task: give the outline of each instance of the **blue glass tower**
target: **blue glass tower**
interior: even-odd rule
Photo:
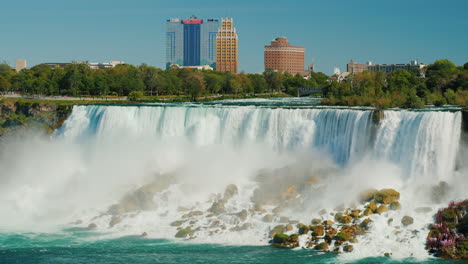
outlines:
[[[188,19],[175,19],[167,20],[166,25],[166,68],[169,68],[173,64],[177,64],[181,66],[190,66],[209,65],[214,68],[216,63],[216,38],[219,26],[219,20],[215,19],[209,19],[204,21],[193,16]]]

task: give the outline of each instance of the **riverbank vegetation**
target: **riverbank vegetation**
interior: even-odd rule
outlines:
[[[261,74],[235,74],[212,71],[201,71],[189,69],[173,69],[163,70],[143,64],[139,66],[127,65],[119,65],[113,68],[92,69],[85,63],[74,63],[64,67],[45,65],[38,65],[29,69],[25,69],[18,73],[5,64],[0,65],[0,93],[16,93],[24,95],[59,96],[70,96],[74,97],[93,96],[105,97],[110,96],[127,96],[131,99],[146,99],[154,97],[175,97],[195,101],[200,98],[217,97],[235,97],[257,96],[261,94],[272,94],[285,93],[296,96],[299,88],[312,88],[326,85],[328,76],[321,73],[313,73],[311,78],[306,80],[300,75],[293,76],[288,73],[280,73],[268,70]]]
[[[366,71],[350,75],[343,82],[333,81],[324,88],[324,96],[323,103],[329,105],[362,106],[372,106],[381,108],[398,107],[421,108],[427,105],[433,105],[440,106],[445,104],[465,106],[468,105],[468,62],[463,66],[458,67],[449,60],[438,60],[419,71],[419,70],[410,71],[402,70],[397,70],[390,73]]]
[[[282,73],[268,70],[261,74],[235,74],[212,71],[201,71],[190,69],[173,69],[163,70],[143,64],[139,66],[127,65],[119,65],[113,68],[92,69],[85,63],[74,63],[64,67],[45,65],[38,65],[18,73],[6,64],[0,64],[0,93],[15,93],[23,95],[46,96],[68,96],[90,100],[94,97],[107,100],[127,96],[130,101],[159,102],[208,101],[235,98],[286,96],[298,96],[298,88],[323,88],[323,104],[328,105],[361,106],[372,106],[380,108],[398,107],[419,108],[429,105],[440,106],[446,104],[466,106],[468,102],[468,63],[462,66],[457,66],[449,60],[439,60],[420,70],[397,70],[390,73],[366,71],[349,75],[346,79],[339,81],[322,73],[311,72],[307,79],[300,75],[294,76],[286,72]]]

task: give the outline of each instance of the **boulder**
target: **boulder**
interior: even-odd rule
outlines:
[[[375,201],[371,201],[367,206],[368,209],[372,210],[372,212],[376,212],[377,208],[377,203]]]
[[[183,238],[192,237],[194,235],[194,231],[190,228],[184,228],[186,229],[182,229],[178,231],[175,235],[176,238]]]
[[[312,229],[313,234],[311,235],[316,236],[323,236],[324,234],[324,226],[320,225],[316,225],[318,226],[314,226]]]
[[[381,205],[377,208],[376,213],[381,214],[384,212],[388,211],[387,205],[386,207],[383,203],[382,205]]]
[[[319,243],[321,244],[317,244],[315,247],[316,250],[328,251],[329,250],[329,246],[328,243]]]
[[[208,211],[217,215],[224,213],[225,213],[225,202],[222,200],[218,200],[213,203],[211,207]]]
[[[149,236],[148,235],[148,233],[146,232],[144,232],[140,235],[143,237]]]
[[[310,229],[308,226],[304,225],[300,225],[299,230],[298,228],[298,233],[301,235],[309,233]]]
[[[88,226],[89,229],[93,229],[97,228],[97,225],[94,223],[90,223]]]
[[[350,238],[350,236],[343,232],[339,232],[338,234],[337,232],[335,239],[336,237],[336,240],[344,241],[348,241]]]
[[[284,234],[282,233],[278,233],[280,234],[275,234],[273,238],[273,243],[278,244],[282,244],[287,242],[289,238],[289,235]]]
[[[312,219],[311,224],[316,225],[320,224],[322,221],[323,220],[317,219]]]
[[[191,217],[203,215],[203,212],[201,211],[192,211],[182,216],[182,218],[189,218]]]
[[[335,223],[333,221],[329,220],[325,220],[323,223],[323,225],[332,225]]]
[[[176,227],[180,226],[185,222],[182,220],[175,220],[177,221],[173,221],[170,225]]]
[[[279,222],[282,223],[289,223],[290,220],[289,217],[283,216],[281,216]]]
[[[400,210],[401,208],[401,204],[397,201],[390,203],[390,209],[393,210]]]
[[[349,216],[343,216],[342,218],[341,216],[340,223],[345,224],[351,223],[351,222],[353,219],[353,217]]]
[[[267,214],[262,218],[263,222],[271,223],[273,220],[273,216],[271,214]]]
[[[415,209],[415,212],[418,213],[422,214],[431,212],[432,210],[432,208],[430,207],[419,207]]]
[[[294,229],[293,225],[289,224],[287,226],[286,224],[285,231],[292,231]]]
[[[354,248],[354,246],[352,245],[346,245],[343,247],[343,251],[346,252],[352,252]]]
[[[412,217],[408,216],[404,216],[401,221],[401,223],[405,226],[407,226],[413,224],[414,220]]]
[[[319,215],[326,215],[327,214],[327,210],[325,209],[323,209],[319,211]]]
[[[372,221],[371,219],[367,218],[365,219],[361,222],[360,227],[365,229],[367,230],[369,228],[370,224]]]
[[[374,199],[374,195],[379,191],[375,189],[370,189],[365,191],[364,191],[360,193],[359,198],[359,200],[361,203],[365,203],[370,201]]]
[[[120,217],[121,216],[117,216],[116,215],[112,216],[112,217],[110,221],[109,226],[111,228],[116,225],[120,223],[122,221]]]
[[[367,208],[363,211],[362,215],[364,216],[368,216],[373,214],[373,210],[369,208]]]
[[[257,202],[254,206],[253,210],[257,212],[261,212],[262,213],[267,212],[262,208],[264,207],[260,204],[258,203]]]
[[[226,188],[224,193],[223,200],[226,201],[230,199],[234,196],[238,194],[238,190],[237,186],[233,184],[229,184]]]
[[[361,210],[360,210],[354,209],[356,210],[351,210],[350,214],[348,215],[354,218],[358,218],[361,212]]]
[[[400,193],[393,189],[382,189],[382,190],[375,194],[374,199],[378,202],[382,204],[389,204],[393,202],[398,201],[400,198]]]
[[[284,232],[285,230],[285,226],[283,225],[279,225],[275,226],[271,231],[270,230],[269,237],[272,238],[277,234],[280,234]]]
[[[272,211],[273,214],[279,214],[284,210],[280,207],[275,207]]]
[[[250,223],[245,223],[241,226],[237,226],[233,228],[229,229],[232,231],[237,231],[235,232],[242,231],[246,230],[252,227],[252,224]]]
[[[247,219],[248,215],[248,213],[246,209],[243,209],[243,210],[235,214],[241,221],[245,221]]]

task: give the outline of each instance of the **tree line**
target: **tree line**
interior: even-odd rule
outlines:
[[[285,92],[292,95],[297,95],[298,88],[315,88],[327,85],[328,76],[322,73],[312,73],[311,78],[305,79],[300,75],[294,76],[288,73],[281,73],[270,70],[266,71],[262,74],[248,74],[242,73],[238,74],[224,73],[207,70],[202,71],[184,68],[163,70],[143,64],[139,66],[125,64],[110,68],[91,69],[86,63],[74,63],[63,67],[43,64],[17,72],[6,64],[0,64],[0,93],[13,92],[26,95],[63,96],[131,96],[139,95],[154,96],[169,95],[186,96],[194,100],[201,96],[211,94],[221,94],[238,95]]]
[[[261,74],[236,74],[205,70],[201,71],[187,68],[163,70],[143,64],[138,66],[124,64],[111,68],[92,69],[85,63],[73,63],[64,67],[42,64],[17,72],[6,64],[0,64],[0,93],[12,92],[27,95],[62,96],[127,96],[134,100],[146,96],[150,97],[171,95],[182,96],[194,100],[202,96],[215,94],[240,96],[282,92],[297,97],[299,88],[323,88],[323,103],[328,105],[371,106],[385,108],[398,106],[416,108],[429,104],[439,105],[450,104],[468,106],[468,62],[459,67],[449,60],[439,60],[421,70],[397,70],[390,73],[366,71],[349,75],[345,80],[339,81],[320,72],[311,72],[306,79],[300,74],[294,76],[290,74],[267,70]]]
[[[344,81],[338,82],[337,80],[331,81],[329,85],[325,86],[323,103],[330,105],[363,106],[372,106],[382,108],[397,107],[420,108],[426,105],[434,105],[438,106],[446,104],[466,106],[468,103],[468,62],[461,66],[457,66],[452,62],[448,60],[437,60],[432,64],[420,70],[397,70],[389,73],[366,71],[349,75]]]

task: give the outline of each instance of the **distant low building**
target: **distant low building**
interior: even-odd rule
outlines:
[[[352,60],[347,64],[347,72],[352,73],[360,73],[367,70],[376,72],[380,71],[388,73],[392,72],[399,69],[406,70],[416,69],[420,71],[425,67],[427,66],[427,65],[420,63],[416,60],[409,62],[411,63],[405,64],[373,64],[370,61],[365,64],[361,64],[357,63]]]
[[[168,68],[175,69],[180,69],[185,68],[201,70],[215,70],[209,65],[193,66],[181,66],[177,64],[173,64]]]
[[[81,62],[61,63],[41,63],[44,65],[48,65],[54,67],[58,66],[60,67],[64,67],[68,65],[70,65],[74,63],[81,63],[86,64],[92,69],[108,68],[112,68],[118,65],[126,64],[123,62],[125,61],[111,61],[109,62],[101,63],[97,63],[91,62],[93,63],[85,62]]]
[[[15,70],[18,72],[20,72],[22,70],[27,68],[27,61],[25,60],[16,60]]]

